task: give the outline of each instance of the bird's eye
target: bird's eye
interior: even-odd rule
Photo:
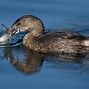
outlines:
[[[19,23],[17,23],[17,26],[21,24]]]

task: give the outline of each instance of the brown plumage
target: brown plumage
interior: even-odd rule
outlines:
[[[78,33],[71,31],[67,31],[66,29],[66,31],[50,32],[46,32],[44,31],[45,29],[43,24],[41,20],[38,18],[34,16],[28,15],[24,16],[22,16],[22,17],[16,20],[9,30],[9,34],[10,33],[16,34],[23,31],[29,31],[29,33],[27,33],[23,39],[23,43],[26,47],[35,51],[43,52],[47,53],[52,52],[69,53],[83,53],[88,52],[88,48],[89,44],[88,38]],[[20,30],[17,30],[18,29]]]

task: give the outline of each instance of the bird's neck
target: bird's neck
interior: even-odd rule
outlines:
[[[36,38],[37,40],[39,36],[43,35],[43,32],[38,32],[34,30],[34,31],[28,33],[28,35],[27,33],[23,39],[23,44],[28,47],[32,48],[36,46],[33,45],[36,45]]]
[[[34,37],[38,37],[44,33],[43,31],[37,30],[39,31],[33,30],[34,31],[30,32],[30,35]]]

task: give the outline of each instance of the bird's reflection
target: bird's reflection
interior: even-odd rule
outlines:
[[[84,62],[80,59],[85,58],[89,58],[89,55],[87,54],[63,54],[51,53],[53,54],[47,53],[47,54],[31,51],[33,50],[28,50],[22,45],[21,45],[17,47],[11,47],[13,48],[9,47],[11,48],[7,47],[9,48],[4,48],[5,56],[8,60],[8,62],[12,65],[13,65],[14,68],[17,68],[15,69],[25,74],[32,74],[37,72],[40,71],[42,65],[46,57],[47,58],[49,59],[49,61],[54,60],[57,62],[60,61],[60,62],[63,61],[61,62],[65,61],[63,62],[67,61],[72,62],[80,63]]]
[[[5,48],[5,58],[6,56],[10,64],[14,65],[12,66],[14,67],[19,71],[23,72],[21,73],[30,74],[35,73],[39,71],[41,67],[44,60],[43,54],[42,56],[40,53],[38,53],[33,51],[29,51],[24,48],[26,47],[20,46],[22,47],[9,48]]]

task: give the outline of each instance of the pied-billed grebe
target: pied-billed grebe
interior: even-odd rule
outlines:
[[[28,33],[24,36],[23,41],[23,43],[26,47],[35,51],[44,52],[56,52],[71,53],[82,53],[88,51],[89,42],[88,37],[86,37],[78,33],[71,31],[63,31],[57,32],[59,31],[55,32],[45,32],[45,29],[43,24],[41,20],[38,18],[34,16],[30,15],[27,15],[23,16],[16,20],[11,27],[8,32],[12,34],[16,34],[23,31],[28,31]]]

